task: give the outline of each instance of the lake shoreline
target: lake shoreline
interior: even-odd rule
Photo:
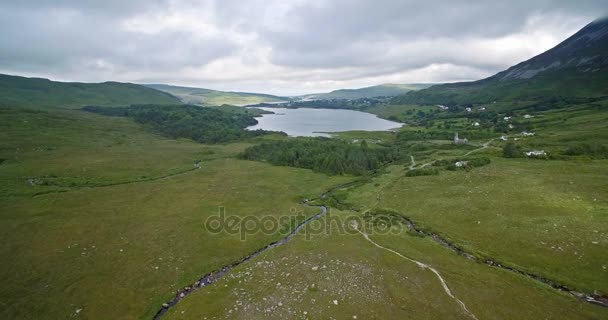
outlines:
[[[380,118],[377,115],[361,111],[348,109],[301,108],[263,107],[256,107],[256,109],[273,112],[272,114],[264,114],[257,118],[258,124],[245,128],[248,130],[256,130],[260,129],[274,131],[281,131],[290,136],[297,137],[301,136],[312,137],[318,136],[329,137],[333,134],[342,132],[353,131],[391,131],[398,130],[406,124]]]

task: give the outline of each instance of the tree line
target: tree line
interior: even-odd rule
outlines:
[[[268,142],[253,146],[247,149],[239,156],[243,159],[268,162],[274,165],[279,165],[311,169],[315,171],[333,175],[349,174],[356,175],[363,175],[377,170],[389,162],[395,160],[393,149],[381,147],[370,148],[365,141],[355,144],[336,139],[322,138],[300,138],[281,141]]]
[[[109,107],[87,106],[82,109],[86,111],[111,116],[129,117],[139,123],[151,126],[154,130],[165,136],[172,138],[188,138],[201,143],[223,143],[246,139],[275,132],[261,130],[249,131],[244,128],[257,124],[257,121],[251,114],[228,112],[213,108],[208,108],[192,105],[132,105],[127,107]]]

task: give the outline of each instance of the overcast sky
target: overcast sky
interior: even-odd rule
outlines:
[[[286,95],[329,91],[338,88],[354,88],[383,83],[444,82],[481,79],[547,50],[595,19],[608,14],[606,0],[551,1],[545,0],[476,1],[468,0],[253,0],[102,0],[23,0],[0,2],[0,73],[47,77],[55,80],[97,82],[109,80],[142,83],[167,83],[225,90],[261,92]]]

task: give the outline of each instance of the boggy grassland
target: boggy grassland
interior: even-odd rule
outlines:
[[[297,212],[309,217],[319,213],[319,208],[302,204],[303,199],[316,199],[311,204],[328,206],[329,215],[310,224],[318,224],[330,218],[337,222],[328,233],[298,234],[287,244],[267,251],[240,265],[213,284],[197,290],[169,309],[162,319],[370,318],[463,319],[604,319],[608,310],[520,274],[465,258],[429,237],[409,230],[403,223],[390,222],[387,233],[359,233],[346,217],[365,218],[367,212],[391,212],[411,219],[419,229],[438,235],[476,257],[491,259],[590,295],[605,296],[608,291],[608,262],[605,257],[608,241],[607,160],[591,155],[566,155],[568,148],[583,141],[593,144],[606,144],[605,114],[595,107],[581,105],[554,111],[535,112],[530,122],[536,135],[517,140],[520,149],[542,148],[550,152],[546,159],[504,158],[499,133],[480,128],[479,138],[472,138],[471,145],[452,145],[443,135],[470,127],[471,118],[430,119],[416,113],[429,107],[404,106],[399,116],[412,123],[400,133],[347,132],[334,137],[359,147],[364,139],[367,148],[390,151],[391,163],[357,175],[330,175],[309,170],[241,159],[243,151],[254,145],[292,139],[279,135],[266,135],[224,144],[200,144],[186,138],[166,138],[150,127],[124,117],[113,117],[75,110],[40,110],[3,108],[1,149],[2,257],[1,317],[9,319],[87,318],[92,319],[151,319],[174,294],[206,274],[224,267],[281,238],[285,233],[250,233],[244,242],[238,234],[214,233],[205,229],[205,219],[223,209],[233,216],[279,217]],[[447,170],[452,160],[489,158],[483,166],[460,170]],[[431,175],[406,174],[422,167],[436,171]],[[321,194],[339,185],[345,185],[320,198]],[[390,106],[380,112],[393,113],[397,108]],[[509,135],[519,137],[515,128]]]

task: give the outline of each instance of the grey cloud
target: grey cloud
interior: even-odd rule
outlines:
[[[236,44],[219,36],[202,37],[187,31],[173,31],[156,34],[130,32],[119,28],[124,18],[140,12],[144,8],[151,8],[162,3],[153,4],[147,1],[136,2],[122,7],[119,1],[94,1],[76,2],[72,7],[68,1],[49,2],[40,3],[35,11],[32,6],[17,7],[13,4],[0,6],[0,29],[4,35],[0,39],[0,65],[3,69],[30,72],[53,73],[87,71],[83,67],[96,65],[96,62],[102,62],[108,67],[120,72],[126,72],[135,69],[150,69],[170,71],[183,66],[203,64],[213,60],[230,54],[237,48]]]
[[[376,79],[409,72],[414,75],[430,66],[443,65],[427,77],[436,81],[461,80],[489,75],[525,57],[515,54],[511,56],[488,58],[489,53],[479,51],[478,43],[530,31],[528,24],[533,17],[540,21],[532,27],[550,32],[557,26],[567,26],[563,36],[595,18],[608,14],[604,0],[521,0],[499,1],[439,0],[248,0],[108,0],[104,1],[84,0],[24,0],[0,2],[0,70],[22,73],[48,75],[58,78],[87,81],[107,80],[140,81],[153,78],[157,82],[174,82],[184,84],[213,84],[214,75],[198,76],[195,71],[224,58],[235,57],[243,64],[227,68],[243,68],[260,66],[272,71],[243,72],[242,78],[234,80],[232,90],[244,90],[262,87],[271,80],[286,86],[298,87],[300,82],[356,82],[360,79]],[[169,28],[156,33],[124,29],[124,22],[137,16],[144,19],[168,13],[198,17],[216,31],[202,35],[189,30]],[[255,54],[256,48],[268,54],[263,57]],[[228,87],[230,83],[222,82],[221,86]]]
[[[604,1],[500,1],[468,1],[464,0],[442,1],[437,0],[417,1],[388,1],[339,0],[328,2],[324,7],[306,4],[292,8],[287,17],[291,24],[288,31],[265,27],[260,32],[273,48],[273,63],[303,67],[353,66],[374,62],[373,56],[382,55],[387,48],[386,42],[400,43],[414,41],[421,39],[439,39],[446,38],[465,39],[473,37],[488,38],[504,36],[520,31],[528,18],[534,15],[581,15],[591,19],[606,11]],[[459,49],[455,48],[435,48],[446,52]],[[367,45],[367,50],[361,48],[362,44]],[[454,62],[447,57],[444,62]],[[419,63],[415,63],[412,67],[417,67]]]

